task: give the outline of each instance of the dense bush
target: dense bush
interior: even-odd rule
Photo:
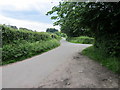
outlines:
[[[36,32],[24,30],[20,29],[21,30],[11,28],[9,27],[3,26],[5,25],[0,25],[0,27],[2,30],[2,42],[3,40],[2,44],[4,45],[13,43],[17,41],[25,40],[29,42],[41,41],[44,40],[42,41],[48,40],[52,39],[51,38],[50,34],[49,34],[45,32]]]
[[[59,41],[54,39],[46,41],[39,41],[31,43],[32,42],[25,42],[24,40],[24,43],[14,44],[4,45],[2,51],[2,63],[5,64],[15,62],[19,60],[21,60],[32,56],[35,55],[42,53],[56,47],[60,45]]]
[[[103,34],[101,33],[106,33],[108,32],[103,32],[95,35],[98,35],[95,37],[95,41],[94,46],[96,50],[101,51],[101,53],[105,54],[107,56],[111,56],[115,57],[113,56],[120,57],[120,52],[119,54],[120,48],[120,36],[118,35],[119,33],[114,34],[116,33],[111,33],[111,35],[109,31],[109,34]]]
[[[51,36],[53,35],[53,37],[55,37],[56,39],[56,36],[59,40],[61,37],[65,37],[66,39],[67,35],[66,34],[58,31],[59,32],[47,32],[52,35]]]
[[[54,33],[50,33],[50,36],[54,39],[60,40],[62,38],[60,36]]]
[[[109,69],[116,73],[120,73],[120,67],[119,69],[120,61],[119,63],[120,57],[115,57],[107,56],[106,58],[106,55],[102,53],[102,51],[96,49],[92,46],[90,47],[89,47],[83,50],[82,53],[82,54],[86,55],[92,59],[97,61],[101,63],[102,65],[107,67]]]
[[[89,37],[85,36],[81,36],[79,37],[69,37],[68,36],[67,41],[74,43],[89,44],[93,44],[94,40],[94,38]]]

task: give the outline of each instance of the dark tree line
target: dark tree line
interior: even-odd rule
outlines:
[[[52,32],[50,33],[58,32],[58,30],[54,28],[47,28],[46,32]]]

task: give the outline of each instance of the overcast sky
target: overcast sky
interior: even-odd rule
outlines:
[[[41,31],[46,31],[46,28],[51,28],[55,27],[54,28],[59,29],[59,26],[53,26],[53,22],[50,18],[50,16],[47,16],[45,15],[48,10],[49,12],[52,8],[54,6],[58,5],[60,0],[0,0],[0,24],[14,25],[18,27],[22,27],[34,30]]]

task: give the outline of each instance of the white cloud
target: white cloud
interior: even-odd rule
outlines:
[[[7,24],[14,25],[18,27],[24,27],[26,28],[35,30],[40,31],[45,31],[47,27],[48,28],[53,27],[53,25],[51,24],[39,22],[28,21],[26,20],[21,20],[8,17],[5,17],[8,15],[5,15],[4,11],[16,11],[17,14],[17,11],[33,11],[37,10],[40,13],[45,15],[47,11],[50,11],[51,10],[53,6],[58,5],[59,1],[62,1],[60,0],[0,0],[0,24]],[[54,27],[58,29],[59,29],[59,26]]]
[[[59,26],[54,26],[51,24],[39,22],[35,22],[23,20],[20,20],[7,17],[0,15],[0,24],[13,25],[17,26],[18,28],[21,27],[30,29],[35,30],[39,32],[44,31],[45,32],[47,28],[54,28],[59,29]]]
[[[0,0],[0,11],[7,10],[9,10],[16,11],[14,10],[19,11],[23,11],[28,10],[26,11],[31,10],[35,10],[39,11],[43,13],[45,13],[50,10],[51,10],[51,8],[59,3],[59,1],[62,1],[60,0]]]

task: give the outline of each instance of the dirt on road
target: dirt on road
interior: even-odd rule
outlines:
[[[39,87],[37,88],[117,88],[119,87],[118,82],[119,82],[118,77],[119,76],[113,73],[113,72],[109,70],[105,67],[99,64],[99,63],[92,60],[85,56],[84,56],[80,53],[77,54],[77,55],[72,58],[69,62],[65,62],[67,63],[62,65],[53,73],[51,73],[51,75],[44,79],[44,82],[41,82]]]

